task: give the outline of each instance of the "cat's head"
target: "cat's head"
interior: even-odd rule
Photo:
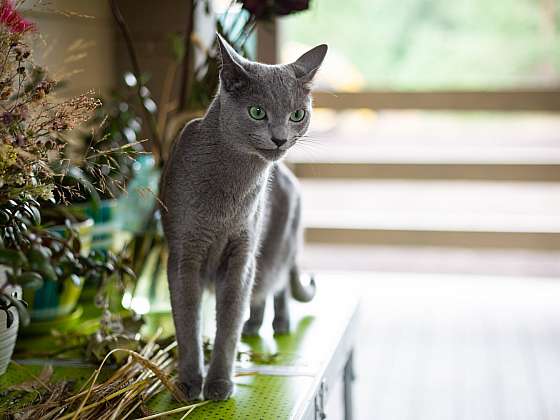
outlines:
[[[241,152],[257,155],[266,160],[273,161],[280,159],[306,132],[309,126],[311,111],[311,83],[327,52],[327,45],[322,44],[313,48],[291,64],[283,65],[267,65],[249,61],[237,54],[227,42],[218,36],[219,47],[222,63],[220,71],[220,86],[218,99],[220,103],[220,124],[223,132],[227,134],[226,141],[230,142],[232,147]]]

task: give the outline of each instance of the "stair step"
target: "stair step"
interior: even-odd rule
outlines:
[[[330,243],[352,243],[369,244],[500,248],[560,249],[560,184],[538,183],[460,182],[446,181],[374,181],[337,179],[333,180],[302,180],[304,203],[304,222],[307,242]]]
[[[337,112],[318,110],[314,116],[312,129],[308,137],[303,139],[293,148],[288,157],[299,177],[322,177],[422,179],[454,179],[560,181],[560,116],[553,114],[516,113],[504,114],[489,113],[478,114],[401,111],[382,112],[364,111]]]
[[[357,229],[314,227],[306,227],[305,232],[306,242],[313,243],[347,244],[383,245],[394,246],[425,246],[471,248],[518,249],[560,250],[560,233],[514,232],[489,232],[451,231],[437,230]]]
[[[349,162],[292,162],[292,169],[299,178],[340,178],[363,179],[400,179],[433,180],[520,181],[547,182],[560,182],[560,164],[516,163],[437,163],[419,162],[415,163]]]
[[[301,256],[301,267],[307,272],[317,272],[323,270],[340,270],[392,272],[437,273],[451,273],[504,276],[549,277],[560,278],[560,251],[543,251],[516,249],[487,249],[457,248],[393,246],[345,244],[307,243]]]

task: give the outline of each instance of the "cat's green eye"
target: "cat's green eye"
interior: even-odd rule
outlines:
[[[305,110],[303,109],[298,109],[290,114],[290,121],[297,122],[299,122],[303,120],[305,116]]]
[[[256,120],[262,120],[266,117],[266,113],[264,109],[258,106],[249,106],[248,110],[250,117]]]

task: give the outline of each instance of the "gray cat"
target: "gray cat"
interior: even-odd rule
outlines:
[[[289,333],[288,292],[299,301],[309,301],[315,293],[314,281],[305,287],[299,280],[296,255],[302,236],[299,193],[296,179],[280,159],[307,132],[311,110],[310,88],[312,80],[327,52],[327,45],[319,45],[289,65],[266,65],[248,61],[237,54],[223,39],[219,38],[219,49],[222,61],[218,93],[203,118],[192,121],[183,130],[174,146],[164,170],[161,185],[163,225],[169,248],[168,275],[173,315],[179,349],[179,379],[187,400],[200,399],[203,379],[203,357],[201,341],[201,295],[204,288],[214,289],[216,294],[216,319],[217,329],[212,356],[203,391],[205,399],[226,400],[233,393],[232,370],[246,309],[250,300],[250,317],[243,327],[244,334],[257,334],[262,321],[266,297],[274,293],[274,329],[276,333]]]

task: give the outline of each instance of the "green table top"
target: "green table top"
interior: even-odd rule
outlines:
[[[292,334],[274,338],[269,317],[266,318],[259,337],[241,340],[239,351],[248,350],[261,354],[277,354],[272,364],[261,365],[250,362],[239,363],[236,370],[242,374],[235,377],[236,392],[228,402],[210,403],[196,409],[188,419],[298,419],[304,417],[314,403],[314,397],[322,381],[331,383],[338,378],[352,345],[356,321],[357,299],[353,294],[344,290],[344,275],[317,278],[318,290],[316,298],[309,304],[292,303]],[[25,371],[11,364],[6,374],[0,377],[0,392],[10,386],[28,379]],[[54,378],[87,378],[94,369],[58,366],[54,366]],[[149,406],[157,412],[168,410],[182,406],[173,400],[170,394],[164,391],[151,400]],[[172,323],[169,315],[150,316],[151,326],[171,327]],[[36,374],[48,360],[34,362],[25,366],[27,370]],[[257,372],[244,376],[243,372]],[[0,395],[0,408],[3,400]],[[181,418],[182,413],[175,417]]]

